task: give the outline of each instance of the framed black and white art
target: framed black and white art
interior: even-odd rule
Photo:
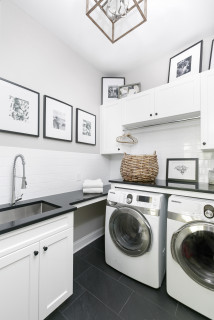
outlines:
[[[66,103],[46,95],[44,97],[44,135],[43,133],[44,138],[46,138],[65,141],[71,142],[72,140],[73,122],[73,107],[70,105]]]
[[[198,158],[169,158],[171,159],[167,159],[166,176],[166,180],[169,181],[178,181],[185,183],[189,182],[194,183],[198,182]]]
[[[214,68],[214,47],[213,49],[214,45],[214,40],[212,40],[211,49],[210,58],[209,65],[209,69],[210,69]]]
[[[4,79],[0,78],[0,104],[1,108],[0,125],[0,131],[6,132],[26,135],[38,137],[39,135],[39,93],[20,85]]]
[[[103,104],[113,102],[118,99],[119,95],[119,87],[125,85],[125,78],[123,77],[102,77],[101,88],[101,104]]]
[[[181,77],[197,74],[197,73],[201,72],[202,64],[202,55],[203,41],[200,41],[185,50],[174,56],[170,59],[169,68],[168,78],[168,82],[172,82]]]
[[[76,142],[79,143],[94,145],[96,145],[96,116],[90,113],[83,110],[77,108],[76,111]]]

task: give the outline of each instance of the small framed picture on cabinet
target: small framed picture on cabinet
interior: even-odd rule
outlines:
[[[85,111],[77,108],[76,111],[76,142],[79,143],[92,145],[96,145],[96,117],[95,115]]]
[[[171,58],[170,59],[169,65],[168,82],[169,83],[178,79],[182,77],[184,77],[195,74],[201,72],[202,64],[202,55],[203,41],[200,41],[195,44],[176,55]]]
[[[123,77],[102,77],[101,88],[101,104],[104,104],[113,102],[119,98],[119,87],[125,85],[125,78]]]

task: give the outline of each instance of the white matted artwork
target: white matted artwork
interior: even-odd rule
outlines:
[[[200,41],[187,49],[176,55],[170,59],[169,67],[168,82],[172,82],[183,77],[185,77],[196,74],[200,72],[201,72],[202,64],[202,53],[203,41]]]
[[[211,49],[210,57],[209,68],[210,69],[214,68],[214,49],[213,48],[214,44],[214,40],[212,40]]]
[[[102,77],[101,90],[101,104],[103,104],[113,102],[119,98],[119,87],[125,85],[125,78],[123,77]]]
[[[0,130],[7,132],[34,136],[39,137],[39,93],[30,89],[4,79],[0,78],[0,101],[1,109],[0,126]]]
[[[191,182],[198,182],[198,158],[175,158],[173,159],[167,159],[166,180],[169,181]]]
[[[44,96],[44,138],[67,141],[72,141],[73,108],[72,106],[66,103],[48,96]]]
[[[96,145],[96,116],[90,113],[83,110],[77,108],[76,111],[76,142],[79,143],[94,145]]]

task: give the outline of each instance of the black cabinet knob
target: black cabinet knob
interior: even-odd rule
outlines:
[[[118,148],[118,151],[120,151],[120,148]]]
[[[206,145],[206,142],[203,142],[203,145]]]
[[[156,117],[158,114],[159,113],[155,113]]]
[[[45,251],[49,250],[48,249],[48,247],[44,246],[43,249]]]
[[[39,251],[34,251],[34,255],[37,256],[39,253]]]
[[[152,114],[150,114],[150,117],[152,117]]]

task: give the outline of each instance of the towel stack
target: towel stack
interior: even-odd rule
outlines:
[[[85,180],[83,183],[83,193],[103,193],[103,183],[101,179],[97,179],[95,180]]]

